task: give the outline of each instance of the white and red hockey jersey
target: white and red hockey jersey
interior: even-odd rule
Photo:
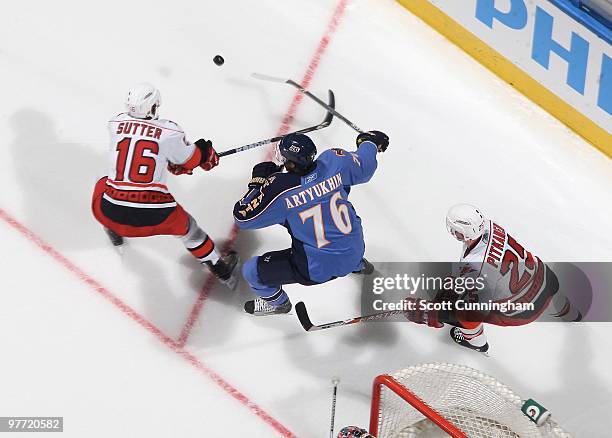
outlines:
[[[176,202],[166,186],[167,168],[168,163],[176,164],[192,169],[200,165],[201,155],[196,146],[187,139],[181,127],[172,121],[161,119],[136,119],[125,113],[121,113],[109,121],[110,149],[107,184],[109,188],[103,195],[106,200],[117,205],[141,208],[166,208],[176,206]]]
[[[547,268],[540,258],[534,255],[520,244],[499,225],[492,221],[486,221],[484,232],[479,242],[468,253],[468,245],[464,244],[460,261],[455,267],[454,276],[481,278],[486,286],[480,291],[476,291],[480,302],[487,301],[521,303],[533,303],[535,310],[531,316],[539,314],[546,306],[551,296],[557,291],[546,290],[546,272]],[[509,317],[520,316],[520,311],[510,311],[504,314]]]

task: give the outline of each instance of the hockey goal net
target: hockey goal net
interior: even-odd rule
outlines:
[[[565,432],[549,418],[542,426],[538,426],[521,411],[522,401],[510,388],[491,377],[474,369],[460,365],[435,363],[414,366],[391,374],[378,376],[374,382],[370,422],[370,433],[379,438],[453,437],[458,438],[572,438]]]

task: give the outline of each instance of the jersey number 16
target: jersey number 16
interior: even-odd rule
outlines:
[[[143,155],[146,152],[157,155],[159,151],[159,146],[156,142],[148,140],[139,140],[135,143],[128,174],[129,181],[137,183],[150,183],[153,181],[156,165],[156,161],[153,157]],[[116,181],[124,181],[128,155],[132,139],[127,137],[118,142],[116,150],[118,151],[116,169]]]

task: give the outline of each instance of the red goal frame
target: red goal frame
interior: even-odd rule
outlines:
[[[385,386],[396,394],[421,413],[453,438],[468,438],[467,435],[443,417],[436,411],[389,375],[380,375],[375,378],[373,385],[369,433],[377,437],[379,431],[378,428],[382,387]]]

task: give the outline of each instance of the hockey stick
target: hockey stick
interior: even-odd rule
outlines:
[[[331,414],[330,431],[330,438],[334,438],[335,420],[336,403],[337,399],[337,394],[338,386],[341,380],[337,377],[333,377],[332,380],[333,387],[332,400]]]
[[[293,132],[303,134],[322,129],[330,125],[334,116],[335,100],[334,94],[332,90],[328,90],[329,98],[329,103],[324,105],[328,110],[328,111],[323,121],[317,125]],[[221,157],[233,154],[258,147],[279,141],[285,136],[290,134],[286,134],[284,135],[275,137],[232,149],[218,153],[218,156]]]
[[[359,133],[363,133],[364,131],[333,108],[332,108],[323,101],[313,94],[308,91],[298,83],[290,79],[284,79],[266,75],[253,72],[251,76],[257,79],[280,83],[285,83],[290,85],[294,87],[300,91],[300,92],[309,97],[319,104],[325,108],[334,115],[347,124],[353,129]]]
[[[302,302],[298,302],[295,306],[296,313],[301,324],[306,331],[316,331],[340,326],[344,326],[359,323],[387,319],[405,313],[403,310],[387,311],[364,316],[360,316],[349,319],[316,325],[313,324],[308,314],[305,304]]]

